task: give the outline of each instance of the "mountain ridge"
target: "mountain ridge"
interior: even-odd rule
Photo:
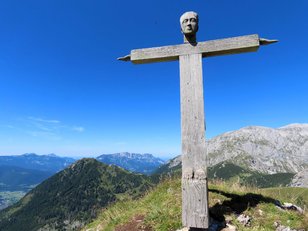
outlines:
[[[156,157],[152,154],[147,153],[141,154],[137,153],[121,152],[120,153],[108,154],[103,154],[95,158],[98,160],[104,163],[109,164],[113,164],[123,168],[130,171],[144,174],[149,175],[155,171],[159,166],[165,163],[166,162],[161,159],[157,157]]]
[[[211,167],[223,162],[229,162],[249,170],[266,174],[289,173],[303,173],[296,179],[298,179],[293,185],[308,187],[307,181],[308,157],[308,124],[291,124],[278,128],[271,128],[259,126],[248,126],[234,131],[230,131],[214,137],[207,141],[207,150],[208,166]],[[161,168],[177,170],[181,164],[181,156],[178,156],[167,162],[167,166]]]
[[[66,157],[61,157],[54,154],[40,155],[38,155],[34,153],[24,153],[26,154],[18,155],[4,156],[0,156],[0,166],[5,165],[13,166],[30,169],[50,172],[54,172],[55,173],[63,169],[71,164],[76,161],[74,158]]]
[[[308,124],[291,124],[277,129],[258,126],[248,126],[235,131],[227,132],[213,138],[207,142],[208,146],[208,157],[209,167],[223,161],[230,160],[240,165],[248,166],[250,169],[266,173],[291,172],[296,173],[304,169],[308,166]],[[240,158],[236,160],[239,156]]]
[[[21,226],[25,230],[74,230],[81,227],[95,217],[97,212],[111,203],[122,198],[132,198],[140,196],[143,193],[151,186],[147,177],[143,175],[129,172],[118,167],[104,164],[92,158],[84,158],[71,165],[43,182],[28,193],[18,202],[14,205],[0,211],[0,230],[19,231]]]

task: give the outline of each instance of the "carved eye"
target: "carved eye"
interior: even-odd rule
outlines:
[[[188,21],[188,19],[184,19],[183,22],[183,23],[187,23]]]
[[[192,22],[196,22],[196,19],[195,18],[191,18],[190,21]]]

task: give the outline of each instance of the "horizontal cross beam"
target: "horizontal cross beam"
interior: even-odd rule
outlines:
[[[127,61],[131,61],[136,64],[150,63],[154,62],[173,61],[178,60],[180,55],[195,54],[202,54],[202,57],[208,57],[221,55],[234,54],[248,52],[257,51],[260,45],[264,45],[275,42],[277,41],[275,40],[260,39],[257,34],[252,34],[254,35],[249,35],[230,38],[200,42],[194,45],[189,43],[177,45],[149,48],[132,50],[130,55],[118,59],[120,60]]]

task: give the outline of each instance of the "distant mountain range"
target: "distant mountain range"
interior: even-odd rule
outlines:
[[[18,202],[12,206],[0,211],[0,230],[13,231],[19,231],[21,226],[24,230],[78,230],[95,217],[98,211],[116,201],[139,197],[163,175],[169,174],[181,176],[181,157],[179,156],[162,165],[163,161],[150,154],[118,153],[101,155],[95,159],[86,158],[73,163],[75,159],[58,157],[53,155],[41,156],[30,154],[16,157],[17,162],[7,157],[3,157],[3,162],[11,165],[0,164],[0,180],[3,185],[8,185],[11,178],[15,185],[22,185],[24,179],[28,179],[28,184],[34,184],[38,178],[33,178],[34,175],[48,178],[30,191]],[[225,133],[208,141],[208,178],[213,179],[220,179],[239,182],[260,187],[271,187],[289,185],[308,187],[307,183],[308,149],[308,124],[294,124],[277,129],[250,126],[236,131]],[[43,166],[58,172],[49,178],[50,171],[40,169],[35,173],[33,169],[24,169],[28,166],[32,167]],[[142,166],[148,170],[143,172],[148,174],[158,167],[154,175],[150,176],[130,172],[123,169],[124,167],[133,171],[142,171]],[[25,160],[22,168],[11,164],[21,165],[21,160]],[[59,168],[67,167],[59,172]],[[48,160],[55,164],[53,167]],[[73,161],[67,168],[69,161]],[[115,166],[119,164],[122,168]]]
[[[48,178],[50,176],[64,169],[76,161],[76,159],[65,157],[59,157],[54,154],[44,155],[39,155],[32,153],[28,154],[9,156],[0,156],[0,191],[27,191],[37,184]],[[155,157],[151,154],[142,154],[125,152],[123,153],[107,154],[101,155],[95,159],[106,164],[112,164],[133,172],[143,173],[149,175],[165,162],[164,161]]]
[[[121,152],[123,153],[108,154],[104,154],[97,157],[96,159],[102,162],[107,164],[111,164],[119,166],[127,170],[144,174],[149,175],[155,171],[159,166],[165,163],[162,159],[155,157],[151,154],[141,154],[135,153]]]
[[[39,155],[32,153],[31,154],[27,154],[11,156],[0,156],[0,210],[10,205],[18,199],[17,197],[21,198],[27,192],[51,176],[69,166],[77,160],[67,157],[59,157],[54,154],[44,155]],[[101,155],[97,159],[101,162],[108,164],[108,165],[113,164],[133,172],[139,172],[148,175],[158,168],[164,162],[160,159],[155,157],[151,154],[145,154],[129,153],[121,153]],[[1,192],[5,193],[5,198],[2,196]]]
[[[23,196],[30,190],[51,176],[67,167],[76,161],[75,159],[67,157],[60,157],[53,154],[45,155],[37,155],[33,153],[28,154],[9,156],[0,156],[0,210],[10,205]]]
[[[95,217],[97,212],[112,202],[122,199],[122,200],[137,197],[146,191],[151,185],[149,178],[144,175],[132,173],[115,166],[108,165],[98,162],[97,160],[88,158],[80,160],[46,180],[31,191],[16,204],[6,209],[0,211],[0,230],[12,231],[27,230],[78,230],[86,223]]]
[[[209,177],[228,179],[234,177],[234,173],[241,168],[245,173],[239,174],[242,178],[243,182],[254,182],[260,186],[269,187],[270,183],[267,179],[279,179],[276,185],[285,185],[286,181],[281,177],[281,173],[286,173],[285,177],[291,186],[301,186],[308,187],[308,124],[293,124],[276,129],[257,126],[250,126],[234,131],[224,133],[207,141],[209,173]],[[17,156],[0,156],[0,192],[21,191],[18,195],[22,195],[49,177],[67,167],[77,160],[67,157],[60,157],[53,154],[45,155],[38,155],[31,153]],[[175,158],[164,165],[164,161],[149,154],[125,153],[104,154],[97,157],[98,161],[108,164],[116,165],[130,171],[137,172],[149,175],[156,171],[156,173],[181,172],[181,156]],[[10,200],[3,198],[0,193],[0,209],[10,204]],[[15,192],[12,202],[16,200]],[[211,171],[216,172],[213,175]],[[269,177],[265,175],[273,175]]]
[[[61,157],[54,154],[42,155],[38,155],[34,153],[29,153],[21,155],[5,156],[0,156],[0,166],[13,166],[22,168],[55,173],[65,168],[76,161],[76,159],[68,157]],[[135,172],[141,173],[149,175],[154,171],[161,165],[165,163],[162,159],[155,157],[151,154],[143,154],[135,153],[123,152],[121,153],[107,154],[103,154],[97,157],[96,159],[103,163],[116,165],[130,171]]]
[[[7,166],[12,166],[42,171],[51,172],[55,173],[65,168],[76,161],[75,159],[67,157],[61,157],[57,156],[54,154],[43,155],[39,155],[32,153],[25,153],[27,154],[20,155],[4,156],[0,156],[0,166],[6,165]]]
[[[282,180],[280,173],[291,173],[286,178],[292,186],[308,187],[308,124],[293,124],[276,129],[257,126],[246,127],[236,131],[228,132],[210,139],[207,143],[208,160],[209,172],[209,177],[211,177],[210,172],[212,168],[220,169],[220,171],[228,172],[227,168],[234,169],[238,167],[251,173],[256,173],[255,178],[259,173],[262,179],[266,179],[265,175],[278,174],[277,177]],[[181,156],[178,156],[159,168],[156,173],[174,173],[181,170]],[[216,176],[220,175],[217,172]]]

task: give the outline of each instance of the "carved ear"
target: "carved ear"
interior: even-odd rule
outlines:
[[[180,24],[181,32],[184,30],[182,29],[183,27],[183,23],[182,22]]]

